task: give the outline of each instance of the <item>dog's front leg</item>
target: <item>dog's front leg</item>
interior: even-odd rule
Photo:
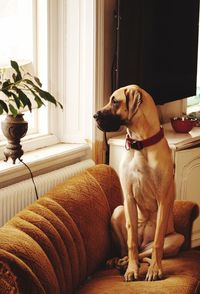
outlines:
[[[159,204],[158,209],[157,220],[156,229],[153,246],[152,250],[152,254],[151,263],[148,269],[147,275],[146,276],[146,280],[149,281],[153,281],[158,279],[162,279],[163,275],[162,265],[161,262],[163,255],[164,240],[167,227],[169,213],[169,209],[171,209],[171,207],[169,207],[169,203],[165,202]]]
[[[138,262],[138,237],[137,224],[138,220],[137,213],[137,209],[135,200],[132,194],[127,194],[124,200],[124,209],[126,222],[127,236],[128,256],[128,266],[124,276],[126,282],[136,280],[138,279],[139,270]]]

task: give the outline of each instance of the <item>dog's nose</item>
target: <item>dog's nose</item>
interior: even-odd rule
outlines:
[[[98,119],[101,115],[101,111],[97,111],[93,116],[94,119]]]

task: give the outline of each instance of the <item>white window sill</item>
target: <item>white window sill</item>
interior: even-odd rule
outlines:
[[[27,135],[23,138],[22,138],[21,142],[23,150],[25,153],[31,151],[33,151],[37,149],[47,147],[53,145],[60,143],[59,142],[58,138],[55,135],[51,134],[44,134],[40,133],[42,134],[37,134]],[[3,151],[7,143],[7,141],[5,137],[0,142],[0,160],[4,160],[2,159],[4,158]]]
[[[43,148],[30,152],[26,152],[22,157],[23,161],[28,165],[32,172],[34,176],[42,174],[80,161],[86,159],[90,157],[90,148],[88,144],[70,144],[61,143],[48,147]],[[0,188],[13,184],[25,179],[30,178],[30,173],[26,167],[22,163],[17,160],[15,166],[12,162],[10,158],[6,163],[2,159],[0,162]]]

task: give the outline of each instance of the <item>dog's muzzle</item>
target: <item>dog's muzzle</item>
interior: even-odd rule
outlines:
[[[120,116],[111,114],[110,112],[103,112],[99,111],[93,116],[97,123],[97,127],[102,131],[107,132],[113,132],[118,131],[121,125],[123,124],[121,119]]]

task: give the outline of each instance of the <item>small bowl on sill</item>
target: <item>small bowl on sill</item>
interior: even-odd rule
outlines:
[[[173,128],[175,132],[180,133],[186,133],[190,132],[195,125],[196,120],[188,118],[189,117],[173,117],[172,119],[171,117],[171,122],[172,128]]]

